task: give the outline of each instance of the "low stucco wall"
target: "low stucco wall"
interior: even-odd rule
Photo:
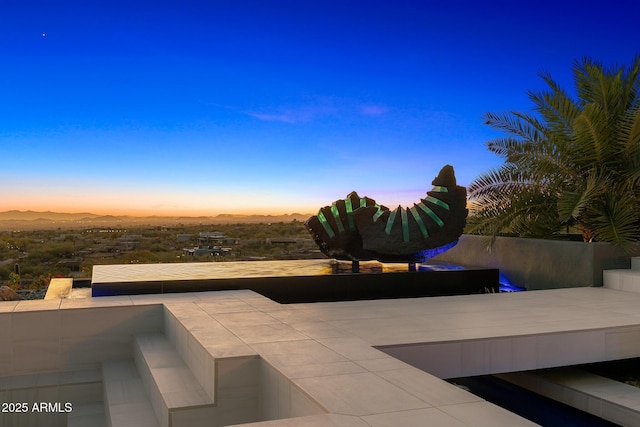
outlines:
[[[630,268],[630,257],[620,249],[606,243],[591,243],[505,237],[497,237],[494,243],[490,246],[490,238],[484,236],[462,235],[458,244],[446,252],[437,256],[433,260],[473,266],[499,268],[501,273],[513,284],[532,290],[577,287],[602,286],[602,271],[606,269]]]
[[[1,312],[3,308],[14,309],[10,302],[0,302],[0,377],[51,372],[62,372],[80,370],[100,369],[101,363],[106,360],[115,360],[131,357],[133,336],[140,333],[157,332],[162,331],[163,313],[161,305],[131,305],[58,309],[59,303],[51,305],[51,301],[41,301],[21,301],[14,311]]]

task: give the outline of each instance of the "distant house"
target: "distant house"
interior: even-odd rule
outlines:
[[[281,244],[285,245],[290,244],[305,244],[314,243],[312,239],[304,238],[277,237],[273,238],[269,238],[265,239],[265,244]]]
[[[135,247],[137,243],[137,242],[133,241],[129,241],[124,240],[115,242],[110,246],[111,250],[122,251],[132,251]]]
[[[232,252],[232,248],[215,246],[214,247],[204,246],[199,246],[197,247],[189,247],[183,248],[183,254],[187,256],[201,256],[205,255],[212,256],[219,256],[228,254]]]
[[[200,232],[199,235],[198,242],[202,245],[238,245],[238,239],[232,238],[227,236],[223,233],[218,231],[212,232]]]
[[[222,232],[216,231],[212,231],[214,232],[200,232],[199,234],[201,238],[210,238],[214,239],[219,238],[226,238],[226,235]]]
[[[282,237],[278,237],[276,238],[267,238],[265,241],[266,244],[293,244],[297,243],[297,239],[293,238]]]

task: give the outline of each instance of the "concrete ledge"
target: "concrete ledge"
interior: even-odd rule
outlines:
[[[101,375],[99,370],[77,370],[79,371],[57,372],[52,372],[36,374],[31,374],[12,376],[0,377],[0,390],[12,390],[29,389],[43,387],[56,387],[83,384],[97,384],[101,382]]]
[[[573,368],[560,368],[556,369],[533,372],[524,372],[500,375],[497,376],[506,381],[599,417],[623,426],[637,426],[640,415],[640,389],[623,383]]]
[[[603,286],[609,289],[611,289],[632,292],[640,292],[640,271],[633,269],[616,269],[614,270],[607,270],[603,271]]]
[[[60,299],[69,298],[71,294],[73,285],[73,278],[55,278],[51,280],[44,298],[45,300],[54,299]]]
[[[136,295],[249,289],[279,303],[305,303],[458,295],[484,293],[486,288],[498,293],[499,285],[499,271],[494,268],[467,268],[445,271],[434,270],[373,272],[357,274],[345,273],[332,274],[330,260],[324,260],[325,268],[320,270],[317,259],[311,264],[306,260],[282,262],[282,266],[291,269],[297,265],[298,269],[277,274],[273,271],[281,262],[276,261],[213,263],[156,264],[134,265],[94,265],[92,283],[92,297],[124,295]],[[255,274],[246,274],[243,268],[257,269]]]

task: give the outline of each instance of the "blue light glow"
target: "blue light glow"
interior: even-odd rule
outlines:
[[[500,287],[499,285],[500,292],[515,292],[526,291],[526,288],[518,286],[512,283],[511,282],[502,271],[500,271],[499,276],[499,281]]]
[[[423,263],[432,258],[450,249],[456,245],[458,242],[457,240],[450,243],[439,247],[425,250],[419,252],[412,256],[416,263]]]

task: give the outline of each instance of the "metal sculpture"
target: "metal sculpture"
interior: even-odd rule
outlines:
[[[350,193],[345,199],[336,201],[332,205],[321,208],[317,215],[311,217],[305,223],[314,240],[324,254],[334,259],[355,261],[366,260],[376,260],[384,262],[407,262],[411,264],[422,262],[454,246],[457,242],[465,226],[468,212],[466,208],[466,188],[457,185],[453,166],[445,165],[432,183],[434,186],[421,201],[408,208],[398,207],[393,210],[378,204],[371,198],[361,197],[355,192]]]

